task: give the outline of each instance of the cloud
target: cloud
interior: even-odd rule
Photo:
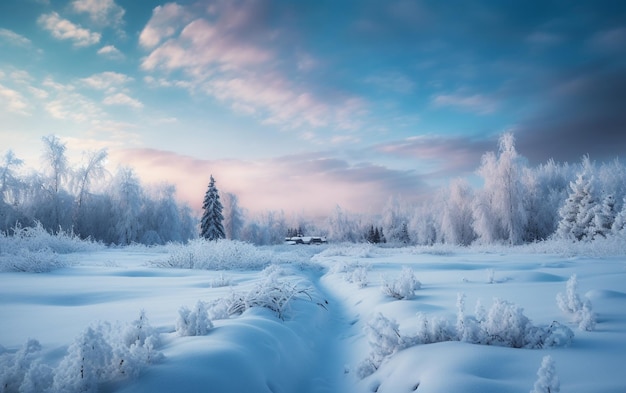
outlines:
[[[626,100],[626,70],[622,67],[614,67],[612,62],[587,65],[560,74],[550,81],[549,89],[543,92],[543,97],[537,97],[540,109],[519,122],[516,128],[518,150],[534,162],[544,162],[550,158],[560,161],[577,162],[586,153],[596,160],[609,160],[619,157],[626,160],[626,128],[626,112],[623,107]]]
[[[620,27],[616,28],[603,30],[594,34],[587,43],[592,49],[597,50],[611,52],[623,52],[623,49],[626,45],[626,27]]]
[[[127,106],[131,107],[135,109],[139,109],[143,108],[143,104],[139,101],[135,99],[130,97],[124,93],[117,93],[106,97],[102,102],[106,105],[120,105]]]
[[[118,60],[124,59],[125,55],[114,46],[112,45],[106,45],[97,51],[97,54],[109,59]]]
[[[4,28],[0,28],[0,39],[13,45],[17,46],[26,47],[30,47],[32,44],[31,40],[25,37],[10,30]]]
[[[98,74],[95,74],[89,77],[80,79],[80,82],[89,87],[98,90],[113,91],[134,79],[124,74],[119,73],[115,72],[103,72]]]
[[[0,108],[3,108],[10,112],[22,115],[28,115],[29,113],[27,110],[28,104],[24,97],[17,91],[4,86],[0,83]]]
[[[181,198],[189,202],[194,209],[200,209],[209,174],[213,174],[221,191],[237,194],[243,207],[253,212],[260,212],[269,210],[291,212],[303,212],[316,215],[326,215],[337,205],[356,211],[379,211],[391,195],[406,195],[409,199],[418,197],[426,187],[418,175],[411,171],[401,171],[367,163],[353,164],[343,160],[316,153],[255,161],[233,160],[201,160],[167,151],[147,149],[126,149],[111,151],[111,160],[132,166],[144,181],[152,183],[166,181],[176,185]],[[202,179],[198,174],[205,174],[206,179]]]
[[[116,4],[114,0],[75,0],[71,3],[74,11],[78,13],[87,13],[92,21],[99,26],[110,26],[119,27],[123,22],[123,18],[125,11],[123,8]]]
[[[462,111],[471,112],[478,114],[484,115],[493,113],[497,107],[496,101],[482,94],[477,94],[469,95],[461,93],[456,93],[452,94],[441,94],[433,96],[431,100],[433,106],[440,108],[441,107],[451,107],[456,108]]]
[[[155,8],[152,17],[140,35],[140,44],[150,51],[142,61],[141,68],[149,72],[163,72],[167,75],[175,71],[183,71],[192,92],[207,94],[221,101],[236,113],[258,118],[263,124],[276,125],[286,129],[301,127],[326,127],[338,129],[353,129],[361,125],[360,119],[366,110],[365,101],[356,96],[329,89],[325,91],[301,78],[292,78],[293,72],[314,68],[313,58],[295,47],[288,61],[278,61],[286,47],[279,45],[284,42],[289,47],[288,32],[272,24],[274,10],[271,3],[266,1],[242,1],[236,5],[228,1],[218,1],[210,6],[204,13],[195,10],[195,19],[191,20],[192,10],[173,4]],[[160,78],[152,77],[149,81],[154,85]]]
[[[58,13],[53,12],[48,14],[44,14],[39,17],[37,21],[40,26],[51,33],[54,38],[61,40],[69,40],[73,41],[73,45],[77,47],[83,47],[97,44],[100,40],[101,36],[100,33],[92,32],[91,31],[73,23],[66,19],[61,18]]]
[[[97,104],[87,97],[77,92],[73,84],[64,84],[57,82],[50,77],[46,77],[42,83],[42,87],[46,88],[50,99],[44,104],[44,108],[51,117],[61,120],[68,120],[81,123],[97,121],[105,116]]]
[[[491,137],[479,138],[468,136],[445,136],[425,135],[406,138],[402,140],[377,144],[366,150],[366,154],[381,154],[404,159],[410,159],[416,161],[416,166],[422,167],[426,177],[433,178],[467,175],[472,173],[480,164],[481,157],[485,152],[495,150],[497,146],[497,141]]]
[[[140,45],[147,49],[153,48],[159,44],[162,40],[172,36],[187,22],[190,17],[184,7],[174,3],[169,3],[162,6],[158,6],[153,10],[151,18],[140,34],[139,41]]]

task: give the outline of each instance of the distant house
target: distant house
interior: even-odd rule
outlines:
[[[328,242],[324,236],[294,236],[285,238],[285,243],[294,245],[299,244],[305,244],[309,245],[314,244],[324,244]]]

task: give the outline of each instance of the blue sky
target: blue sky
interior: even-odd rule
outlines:
[[[107,147],[112,165],[132,165],[146,182],[168,181],[177,184],[180,195],[197,207],[212,173],[220,190],[238,194],[242,205],[253,211],[266,209],[323,213],[337,205],[353,211],[375,211],[391,196],[417,200],[454,176],[471,176],[484,152],[495,149],[498,135],[511,130],[516,136],[518,149],[533,165],[551,159],[576,163],[585,153],[598,162],[626,156],[626,3],[619,1],[301,1],[243,0],[162,2],[126,0],[5,0],[0,3],[0,150],[11,149],[35,168],[43,135],[58,134],[72,152]]]

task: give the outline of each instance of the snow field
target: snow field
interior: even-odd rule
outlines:
[[[590,257],[532,253],[523,248],[511,248],[509,252],[448,248],[443,252],[423,248],[385,249],[368,246],[353,246],[260,248],[249,255],[271,255],[282,264],[265,268],[245,262],[245,271],[230,265],[228,270],[199,270],[164,267],[175,253],[166,248],[145,248],[109,249],[61,255],[68,267],[42,274],[0,272],[0,359],[12,356],[32,337],[42,345],[38,360],[53,367],[58,366],[73,341],[90,326],[101,321],[128,323],[136,319],[142,309],[160,336],[163,360],[144,366],[138,376],[99,383],[98,392],[191,392],[208,389],[219,392],[447,392],[527,392],[533,389],[544,356],[552,357],[562,391],[591,392],[624,392],[626,387],[623,365],[626,358],[626,266],[624,256]],[[557,320],[576,334],[570,347],[522,349],[455,341],[405,346],[385,356],[377,370],[362,379],[357,373],[359,365],[372,351],[366,326],[379,314],[397,323],[399,334],[409,337],[417,332],[421,317],[456,324],[458,293],[465,294],[465,314],[474,315],[477,300],[488,312],[496,297],[519,306],[534,325],[546,326]],[[305,290],[285,306],[283,320],[268,308],[254,307],[226,318],[214,306],[218,300],[251,293],[266,282],[285,283]],[[573,319],[558,308],[556,297],[573,274],[577,275],[579,296],[591,302],[598,321],[594,331],[579,330]],[[176,320],[182,306],[192,309],[199,299],[207,304],[213,327],[205,336],[181,337],[176,331]],[[382,292],[384,284],[402,276],[409,268],[420,283],[412,298],[398,300]]]

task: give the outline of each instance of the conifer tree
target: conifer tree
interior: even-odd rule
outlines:
[[[215,181],[212,175],[211,176],[207,192],[206,192],[202,207],[204,211],[201,220],[201,237],[202,237],[208,240],[216,240],[225,238],[225,234],[223,226],[223,222],[224,218],[222,213],[223,207],[220,201],[218,190],[215,185]]]
[[[595,231],[595,235],[599,235],[605,237],[611,233],[611,229],[614,222],[617,214],[615,210],[615,201],[613,196],[614,195],[610,194],[605,196],[601,204],[597,205],[595,209],[594,224]]]

